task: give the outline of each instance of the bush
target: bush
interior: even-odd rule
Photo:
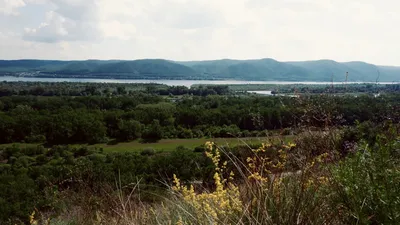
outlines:
[[[122,141],[130,141],[135,140],[141,137],[142,133],[142,125],[140,122],[133,120],[128,120],[126,121],[122,120],[118,122],[119,132],[119,139]]]
[[[46,137],[43,135],[30,135],[32,136],[28,136],[25,138],[25,142],[28,143],[45,143],[46,141]]]
[[[204,137],[204,133],[200,130],[197,129],[193,130],[193,134],[195,138],[203,138]]]
[[[193,138],[194,134],[193,136],[193,133],[191,129],[181,128],[183,127],[178,127],[178,138],[186,139],[190,139]]]
[[[150,143],[157,142],[163,138],[163,135],[162,128],[158,120],[154,120],[149,126],[147,126],[143,133],[141,142],[146,143]]]
[[[206,146],[203,145],[195,147],[194,152],[204,152],[205,151],[205,147]]]
[[[365,147],[361,148],[354,156],[348,158],[339,164],[339,166],[333,169],[333,187],[331,191],[333,195],[332,201],[332,205],[336,206],[338,211],[342,216],[343,223],[348,224],[400,224],[400,201],[399,197],[400,189],[400,181],[399,158],[394,157],[395,151],[400,147],[397,141],[391,143],[379,144],[375,148]]]
[[[252,151],[253,155],[247,158],[244,167],[239,166],[234,174],[227,165],[241,163],[231,159],[230,163],[222,160],[221,153],[226,153],[209,141],[206,145],[206,154],[214,164],[214,171],[211,171],[213,187],[205,190],[198,190],[193,186],[182,185],[180,180],[175,177],[173,190],[179,193],[177,198],[181,200],[175,203],[182,209],[173,211],[174,215],[167,214],[169,218],[176,218],[184,224],[226,224],[230,223],[237,224],[333,224],[335,219],[333,211],[329,211],[328,205],[324,203],[329,196],[320,191],[326,184],[326,178],[322,173],[316,174],[311,172],[318,167],[318,163],[302,167],[301,173],[289,175],[284,169],[286,169],[287,151],[296,146],[290,143],[275,146],[270,144],[266,144]],[[281,169],[281,172],[271,172],[268,167]],[[322,157],[313,157],[315,162],[322,161]],[[275,160],[270,157],[271,152],[276,152]],[[168,207],[165,213],[172,213],[167,211],[172,207]]]
[[[152,148],[144,148],[146,149],[142,150],[140,154],[144,156],[150,156],[155,155],[155,150]]]
[[[293,131],[291,128],[284,128],[283,130],[282,128],[281,135],[293,135],[294,132]]]
[[[306,156],[316,156],[320,155],[324,153],[328,153],[331,155],[335,155],[341,148],[342,135],[340,131],[331,130],[327,131],[307,131],[301,134],[297,135],[294,141],[297,145],[296,151],[299,155]]]
[[[241,133],[241,136],[244,137],[251,137],[251,132],[247,130],[243,130]]]

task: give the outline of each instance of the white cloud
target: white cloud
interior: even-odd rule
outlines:
[[[136,29],[135,25],[128,23],[122,23],[116,20],[112,20],[114,21],[100,23],[100,28],[103,32],[104,37],[107,38],[114,38],[124,40],[129,40],[136,33]]]
[[[179,60],[192,60],[224,58],[258,58],[269,57],[284,61],[329,58],[340,61],[362,60],[374,63],[400,65],[400,60],[395,49],[400,49],[400,33],[396,28],[400,21],[400,2],[393,0],[381,1],[375,0],[256,0],[76,0],[0,0],[0,20],[9,16],[8,22],[0,23],[2,34],[2,40],[13,44],[0,46],[0,58],[45,58],[78,59],[91,58],[108,59],[165,58]],[[17,36],[9,36],[8,31],[17,32]]]
[[[25,6],[25,2],[22,0],[0,0],[0,16],[1,14],[8,15],[18,15],[18,9]]]
[[[46,21],[40,24],[38,28],[25,28],[25,35],[24,39],[31,40],[42,42],[57,42],[68,36],[68,32],[67,27],[71,27],[74,26],[73,22],[56,13],[53,11],[49,11],[46,16]]]
[[[45,21],[35,28],[24,28],[25,32],[24,39],[26,40],[42,42],[47,42],[76,41],[84,40],[93,41],[98,35],[98,29],[96,9],[96,4],[94,0],[87,0],[83,1],[77,0],[48,0],[54,9],[46,13]]]

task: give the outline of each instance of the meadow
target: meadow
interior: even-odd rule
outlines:
[[[109,143],[95,144],[91,145],[87,144],[82,145],[78,144],[73,144],[70,146],[75,147],[86,146],[90,148],[102,149],[105,152],[140,152],[146,149],[151,149],[155,150],[159,152],[168,152],[172,151],[181,146],[185,148],[194,149],[202,146],[207,142],[212,142],[216,143],[220,146],[226,148],[241,146],[254,145],[259,145],[266,141],[281,139],[285,141],[289,141],[293,139],[294,136],[290,135],[285,136],[268,137],[257,137],[235,138],[208,138],[186,139],[162,139],[155,143],[142,143],[139,141],[123,142]],[[15,146],[19,148],[30,148],[40,146],[44,143],[10,143],[8,144],[0,144],[0,149]]]
[[[193,149],[200,146],[203,146],[206,142],[211,141],[217,143],[221,146],[228,147],[235,147],[241,145],[258,145],[262,143],[265,138],[259,138],[253,137],[255,138],[217,138],[185,139],[163,139],[155,143],[140,143],[139,141],[135,141],[126,143],[119,143],[114,145],[106,144],[97,144],[93,145],[94,147],[101,148],[106,152],[119,152],[140,151],[146,149],[153,149],[159,151],[174,151],[177,147],[182,146],[186,148]]]

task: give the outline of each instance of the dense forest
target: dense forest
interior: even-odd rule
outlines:
[[[396,224],[400,221],[398,194],[400,185],[399,159],[400,101],[398,85],[374,86],[361,85],[336,88],[337,92],[328,91],[330,86],[308,86],[295,97],[279,95],[263,96],[242,92],[244,87],[220,86],[173,87],[155,84],[16,83],[2,82],[0,86],[0,224],[225,224],[230,221],[235,224]],[[129,142],[152,143],[170,139],[177,140],[204,139],[204,144],[194,147],[180,146],[173,150],[129,149],[122,151],[108,151],[92,144],[116,145]],[[261,142],[227,146],[209,141],[219,137],[240,140],[245,137],[257,138]],[[278,89],[291,94],[294,87],[282,86]],[[336,95],[343,92],[347,95]]]
[[[353,125],[357,121],[362,122],[367,120],[378,123],[390,118],[395,121],[399,121],[400,101],[398,95],[388,95],[378,98],[368,95],[356,97],[351,96],[343,97],[326,95],[322,96],[306,95],[299,99],[284,96],[267,98],[258,96],[232,94],[225,86],[202,87],[195,89],[176,88],[170,90],[147,85],[144,91],[127,91],[124,86],[118,85],[110,96],[111,90],[107,89],[100,91],[93,86],[71,89],[67,92],[64,88],[57,91],[61,96],[50,95],[51,88],[46,91],[42,88],[36,87],[28,91],[24,89],[13,95],[18,89],[1,89],[0,108],[0,117],[1,125],[0,143],[24,142],[60,144],[77,143],[92,143],[107,142],[111,140],[128,141],[139,139],[150,142],[168,138],[236,137],[260,136],[266,130],[281,130],[289,128],[297,128],[305,125],[309,126],[322,127],[328,125]],[[326,118],[317,118],[309,110],[321,110],[329,120],[327,125]],[[315,108],[309,109],[310,103]],[[73,96],[82,94],[87,96]]]

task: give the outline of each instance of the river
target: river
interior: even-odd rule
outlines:
[[[125,79],[92,79],[70,78],[49,78],[27,77],[0,76],[0,81],[14,82],[18,81],[29,82],[72,82],[95,83],[154,83],[163,84],[171,86],[183,86],[190,87],[195,84],[214,84],[218,85],[241,84],[309,84],[314,85],[319,84],[324,85],[333,83],[329,82],[311,82],[279,81],[251,81],[229,80],[151,80],[139,79],[135,80]],[[392,84],[392,82],[380,82],[380,84]],[[348,82],[349,84],[354,83],[367,83],[365,82]],[[343,82],[335,82],[332,84],[343,84]]]

